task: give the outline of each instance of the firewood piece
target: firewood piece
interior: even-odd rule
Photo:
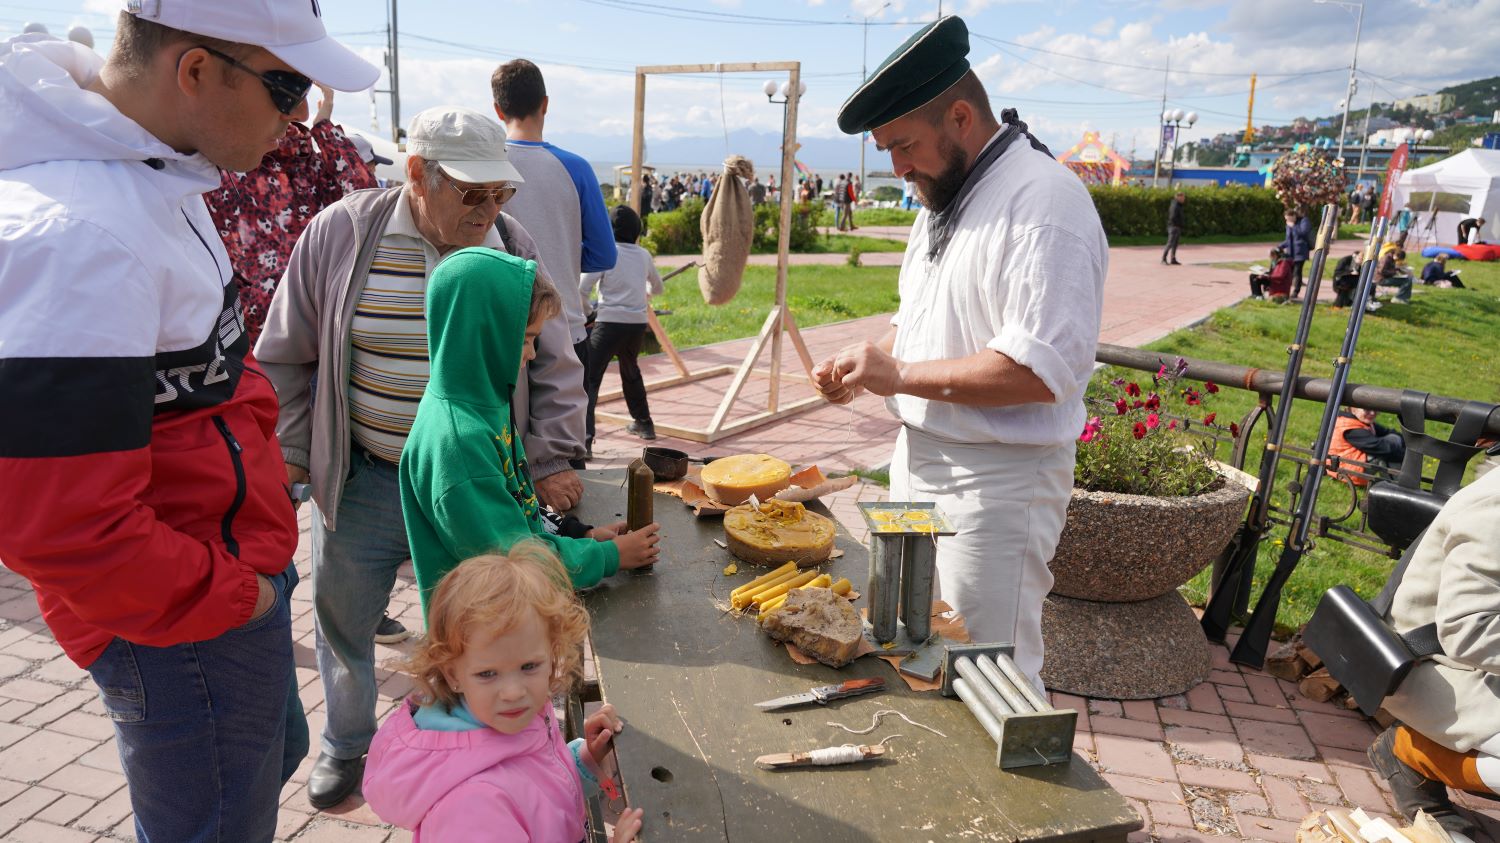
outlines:
[[[1299,658],[1307,665],[1309,672],[1317,670],[1323,666],[1323,660],[1312,650],[1299,640],[1296,644],[1296,651]]]
[[[1321,668],[1307,676],[1300,681],[1298,687],[1301,694],[1310,699],[1321,702],[1326,702],[1341,690],[1341,685],[1328,672],[1325,668]]]
[[[1283,645],[1273,654],[1266,659],[1264,667],[1265,672],[1279,679],[1291,682],[1299,681],[1305,672],[1305,664],[1299,656],[1294,645],[1289,643]]]

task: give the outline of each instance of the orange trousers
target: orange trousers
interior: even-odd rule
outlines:
[[[1450,787],[1482,795],[1497,795],[1495,774],[1486,768],[1492,759],[1476,752],[1460,753],[1444,746],[1402,725],[1397,728],[1393,749],[1397,758],[1427,778],[1444,783]]]

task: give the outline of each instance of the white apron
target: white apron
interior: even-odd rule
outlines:
[[[1044,651],[1041,624],[1042,603],[1053,582],[1049,566],[1064,525],[1073,482],[1075,446],[1071,441],[1061,445],[974,444],[945,441],[909,427],[901,428],[890,467],[892,501],[935,502],[959,533],[938,539],[936,594],[963,615],[971,640],[976,643],[1014,642],[1016,666],[1039,688],[1044,687],[1040,679]]]

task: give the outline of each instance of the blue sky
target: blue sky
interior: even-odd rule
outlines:
[[[947,0],[942,11],[962,14],[974,35],[970,57],[998,105],[1012,105],[1055,150],[1066,149],[1086,130],[1097,131],[1124,151],[1150,155],[1165,82],[1168,106],[1198,111],[1201,120],[1183,139],[1244,129],[1250,73],[1260,73],[1255,110],[1256,125],[1336,112],[1342,99],[1355,28],[1354,11],[1312,0],[1171,0],[1105,3],[1076,0]],[[939,10],[937,0],[739,0],[513,0],[480,4],[454,0],[401,0],[399,9],[403,117],[431,105],[456,104],[489,110],[488,74],[500,62],[520,55],[543,67],[551,96],[548,135],[616,137],[626,158],[632,111],[633,67],[642,64],[801,60],[808,89],[798,130],[806,137],[834,138],[836,109],[860,79],[862,39],[867,33],[870,68]],[[1445,84],[1500,73],[1493,38],[1500,0],[1371,0],[1364,19],[1356,106],[1431,91]],[[781,114],[760,92],[763,74],[728,74],[697,77],[653,77],[648,85],[648,140],[684,136],[715,137],[739,129],[778,132]],[[0,0],[0,38],[16,32],[30,19],[47,23],[57,33],[76,23],[93,28],[104,51],[119,3],[114,0]],[[328,29],[378,62],[383,52],[386,6],[379,0],[320,0]],[[356,128],[390,130],[386,95],[341,94],[336,101],[335,119]]]

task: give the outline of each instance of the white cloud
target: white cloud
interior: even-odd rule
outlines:
[[[575,24],[569,21],[562,21],[557,26],[560,31],[568,33],[574,33],[579,31],[579,27]]]
[[[1097,36],[1104,37],[1109,35],[1114,30],[1115,20],[1113,17],[1107,17],[1098,21],[1090,28],[1090,32]]]
[[[83,4],[83,11],[89,13],[103,15],[113,20],[121,9],[122,4],[117,0],[84,0]]]

